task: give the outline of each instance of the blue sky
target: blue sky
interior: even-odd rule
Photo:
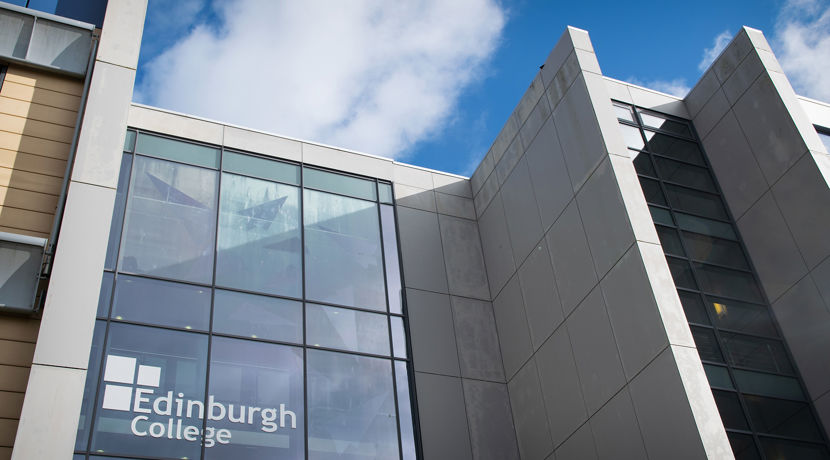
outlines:
[[[520,0],[501,2],[493,0],[421,0],[417,2],[389,2],[368,0],[287,2],[266,0],[182,1],[150,0],[134,99],[140,102],[285,135],[345,147],[430,168],[466,175],[474,170],[567,25],[588,29],[604,75],[681,95],[702,75],[701,64],[707,52],[713,57],[744,24],[764,31],[798,93],[830,101],[830,91],[821,76],[830,74],[830,0],[743,0],[683,2],[588,2]]]

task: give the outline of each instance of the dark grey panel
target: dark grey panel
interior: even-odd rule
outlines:
[[[590,424],[595,440],[599,460],[633,460],[646,458],[645,449],[629,392],[625,387],[590,419]]]
[[[476,460],[519,460],[519,455],[507,388],[505,384],[486,382],[474,380],[462,379],[473,455]]]
[[[517,276],[514,276],[496,299],[493,304],[506,378],[510,380],[532,353],[532,346],[520,288]]]
[[[464,398],[461,379],[457,378],[416,372],[416,386],[418,398],[418,406],[424,457],[431,460],[472,460],[471,448],[465,411]]]
[[[479,221],[479,226],[487,273],[490,286],[491,295],[495,297],[514,272],[516,267],[510,242],[501,196],[497,194],[493,201],[481,217]]]
[[[501,191],[510,239],[515,261],[519,266],[542,237],[542,228],[538,208],[536,204],[526,160],[522,158],[502,187]]]
[[[490,295],[477,222],[444,215],[439,215],[439,221],[450,293],[456,295],[490,300]]]
[[[564,318],[557,290],[549,253],[546,241],[542,240],[532,251],[519,271],[519,276],[531,338],[534,350],[538,349],[542,344],[562,322]]]
[[[449,296],[435,293],[411,289],[407,289],[406,292],[414,367],[418,371],[449,375],[459,376],[459,366]]]
[[[551,440],[535,360],[531,359],[516,375],[514,379],[509,382],[508,386],[521,459],[542,459],[553,450],[553,445]]]
[[[437,215],[433,213],[402,207],[398,207],[398,226],[400,230],[401,249],[404,275],[406,286],[421,289],[439,292],[447,292],[447,283]]]
[[[592,433],[589,424],[585,423],[572,436],[555,451],[555,460],[595,460],[598,458]]]
[[[462,377],[501,382],[505,381],[498,336],[491,302],[458,297],[451,298],[460,367]]]

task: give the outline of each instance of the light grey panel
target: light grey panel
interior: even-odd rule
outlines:
[[[576,199],[598,275],[601,279],[634,242],[634,236],[626,208],[621,195],[614,171],[611,167],[610,160],[606,159],[594,172],[585,185],[578,193]]]
[[[768,186],[734,114],[730,110],[702,141],[703,145],[712,168],[733,216],[737,219],[765,192]]]
[[[474,198],[474,207],[475,205],[477,215],[480,216],[488,209],[490,204],[498,192],[500,185],[496,174],[492,173],[486,180],[478,194]]]
[[[458,297],[451,298],[461,373],[462,377],[501,382],[505,381],[500,348],[492,306],[490,302]]]
[[[562,100],[553,112],[553,119],[561,142],[567,167],[575,192],[583,185],[592,171],[606,154],[606,150],[584,78],[581,74],[569,89]]]
[[[395,199],[396,204],[400,206],[404,206],[431,212],[436,212],[436,201],[434,192],[431,190],[426,190],[406,185],[397,182],[394,187]]]
[[[495,170],[498,180],[499,185],[501,185],[505,182],[523,154],[523,147],[518,136],[509,144],[502,157],[496,166]]]
[[[459,365],[449,296],[435,293],[411,289],[406,289],[406,295],[414,366],[416,371],[459,376]]]
[[[495,198],[493,203],[481,217],[479,221],[479,228],[481,237],[486,269],[490,286],[491,295],[495,297],[516,269],[513,256],[513,252],[510,244],[508,230],[500,195]]]
[[[812,398],[817,398],[830,390],[830,369],[827,365],[827,354],[830,347],[830,314],[811,276],[807,276],[800,281],[777,301],[773,303],[773,310],[802,377]]]
[[[436,192],[435,194],[437,207],[437,211],[442,214],[450,215],[463,218],[475,220],[476,218],[474,203],[472,199]]]
[[[519,460],[519,455],[515,431],[510,406],[509,396],[506,384],[493,383],[474,380],[462,379],[471,440],[473,459],[478,460]]]
[[[807,269],[788,228],[771,194],[767,192],[736,223],[763,286],[770,301],[774,301],[785,291],[807,273]]]
[[[539,210],[543,230],[548,230],[573,196],[573,189],[567,172],[558,138],[552,120],[548,119],[528,149],[525,155],[530,173],[531,181]]]
[[[556,287],[555,279],[550,260],[550,255],[546,241],[542,240],[532,251],[522,267],[518,271],[532,343],[534,350],[538,349],[542,344],[562,322],[564,318]]]
[[[520,265],[541,238],[543,234],[540,219],[538,208],[536,204],[526,160],[522,159],[504,184],[501,191],[510,239],[516,264]]]
[[[461,379],[457,378],[416,372],[415,374],[421,435],[424,457],[431,460],[472,460],[471,448],[465,411],[464,398]]]
[[[450,294],[489,300],[490,295],[477,223],[469,220],[439,214],[439,221],[444,252]]]
[[[572,436],[555,451],[555,460],[595,460],[598,458],[594,439],[589,424],[585,423]]]
[[[558,446],[569,436],[586,420],[588,416],[581,391],[578,373],[574,359],[570,340],[566,327],[560,327],[542,346],[535,356],[537,363],[545,404],[547,409],[552,441],[554,446]]]
[[[830,239],[827,232],[830,227],[830,189],[811,155],[804,155],[792,168],[788,170],[772,188],[772,193],[810,270],[830,255]]]
[[[661,351],[669,344],[667,334],[647,275],[644,268],[642,256],[637,245],[634,245],[611,270],[601,282],[609,316],[619,350],[622,363],[627,379],[631,379],[637,373]]]
[[[642,438],[632,402],[627,387],[619,392],[589,420],[596,443],[597,452],[599,460],[633,460],[647,458]]]
[[[531,359],[519,372],[514,379],[509,382],[508,387],[520,454],[523,460],[544,459],[553,449],[548,426],[535,360]]]
[[[402,207],[397,207],[398,225],[400,232],[401,250],[406,286],[421,289],[438,292],[447,292],[448,288],[441,243],[441,238],[437,215],[433,213]]]
[[[510,380],[523,364],[531,355],[533,351],[518,278],[514,276],[508,283],[493,303],[494,311],[506,378]]]
[[[520,137],[522,141],[522,144],[525,149],[529,146],[537,134],[539,130],[549,117],[551,112],[548,100],[546,97],[542,97],[538,102],[520,130]],[[542,93],[544,90],[542,87]]]
[[[556,280],[565,316],[569,315],[595,285],[598,281],[577,205],[575,199],[568,206],[546,235],[546,240],[549,247]]]
[[[473,197],[477,195],[481,189],[485,181],[493,170],[494,168],[493,160],[491,152],[489,150],[483,158],[470,179],[470,184]]]
[[[685,391],[670,348],[664,351],[631,382],[628,386],[649,458],[656,459],[705,459],[706,455],[691,410]]]
[[[571,341],[582,390],[588,413],[593,414],[615,394],[625,383],[625,378],[600,288],[595,288],[566,321],[568,331]]]
[[[570,51],[561,66],[556,73],[550,82],[546,92],[549,102],[551,108],[555,109],[562,101],[568,89],[572,86],[575,79],[581,72],[581,70],[577,56],[575,52]]]
[[[472,194],[470,181],[471,180],[440,173],[433,173],[433,182],[435,191],[446,194],[472,199],[473,195]]]

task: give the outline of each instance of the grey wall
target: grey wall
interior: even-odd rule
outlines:
[[[830,224],[830,159],[763,35],[760,31],[745,27],[724,51],[686,98],[686,104],[756,270],[811,397],[815,403],[826,430],[830,425],[830,370],[826,365],[827,351],[830,347],[830,241],[826,234]]]

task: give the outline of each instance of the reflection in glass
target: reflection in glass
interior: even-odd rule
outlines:
[[[649,210],[653,220],[655,224],[656,223],[668,225],[673,225],[673,222],[670,211],[665,209],[653,206],[649,206]]]
[[[645,153],[639,153],[633,160],[633,162],[635,169],[638,174],[654,177],[657,177],[649,155]]]
[[[87,371],[82,402],[77,435],[76,437],[75,450],[86,450],[88,445],[89,437],[89,429],[94,407],[95,391],[98,378],[100,373],[101,355],[103,348],[103,344],[106,327],[106,322],[100,320],[95,322],[90,354]]]
[[[378,198],[381,203],[389,204],[393,204],[393,193],[391,184],[380,182],[378,184]]]
[[[403,320],[401,317],[391,316],[390,318],[394,356],[397,358],[406,359],[407,355],[406,344],[406,338]]]
[[[124,234],[119,259],[119,269],[123,271],[203,283],[210,283],[212,275],[214,236],[216,213],[216,172],[205,169],[137,156],[133,170],[133,178],[128,201]]]
[[[222,165],[222,169],[226,171],[294,185],[300,185],[300,166],[281,162],[269,159],[227,151],[223,153]]]
[[[729,373],[726,367],[712,365],[710,364],[705,364],[703,365],[706,375],[711,387],[721,388],[734,389]]]
[[[302,266],[300,249],[301,243],[299,224],[299,188],[226,173],[222,177],[217,258],[216,265],[216,285],[300,298],[302,294],[301,276]]]
[[[687,260],[678,259],[673,257],[666,257],[675,285],[678,287],[690,289],[696,289],[696,284]]]
[[[731,297],[762,303],[763,299],[759,289],[754,279],[750,273],[739,271],[697,263],[694,263],[695,271],[701,284],[701,289],[715,295]]]
[[[709,173],[705,168],[689,165],[665,158],[656,156],[654,157],[657,168],[660,172],[660,178],[664,180],[707,191],[717,193],[714,183]]]
[[[308,396],[308,460],[348,459],[353,460],[387,460],[399,458],[397,424],[392,376],[391,360],[308,349],[307,354]]]
[[[713,220],[697,216],[693,216],[675,211],[674,215],[677,220],[679,228],[718,237],[732,239],[738,239],[731,225],[727,223]]]
[[[394,210],[393,206],[380,205],[381,215],[385,263],[388,300],[390,313],[402,314],[402,290],[395,223]]]
[[[373,181],[337,173],[319,170],[305,167],[303,170],[303,186],[339,194],[346,195],[373,201],[377,199],[376,183]]]
[[[744,430],[748,429],[748,425],[736,393],[714,390],[712,392],[720,414],[723,424],[726,429],[735,429]]]
[[[736,460],[759,460],[761,459],[754,441],[753,437],[749,435],[731,432],[727,432],[731,447]]]
[[[139,133],[136,145],[136,153],[141,153],[161,158],[213,168],[218,168],[219,162],[219,149],[202,145],[152,135],[144,133]]]
[[[678,291],[682,306],[689,323],[709,324],[709,320],[699,294],[691,293],[683,291]]]
[[[112,218],[104,267],[107,270],[115,270],[117,255],[121,234],[121,230],[126,206],[127,192],[132,163],[132,155],[124,154],[122,158]]]
[[[361,200],[304,189],[304,203],[306,294],[307,299],[329,303],[385,311],[386,301],[377,204]]]
[[[789,399],[804,400],[804,395],[798,382],[795,378],[745,370],[735,369],[733,372],[739,389],[744,393],[749,393],[758,395]]]
[[[103,272],[101,287],[99,295],[97,311],[96,316],[100,318],[104,318],[108,317],[109,313],[110,302],[112,297],[114,274],[109,272]]]
[[[683,248],[679,237],[676,230],[672,228],[656,225],[655,227],[657,231],[664,253],[676,255],[682,257],[684,256]]]
[[[729,361],[732,365],[773,372],[789,374],[794,372],[781,342],[773,340],[737,334],[722,332],[721,337],[723,346]]]
[[[321,305],[306,304],[306,312],[307,344],[313,346],[346,350],[382,355],[390,355],[389,333],[386,315],[358,311]]]
[[[132,130],[127,130],[125,136],[124,151],[132,152],[135,144],[136,132]]]
[[[615,104],[613,106],[616,115],[618,119],[634,122],[633,115],[632,116],[631,109],[627,106],[623,106]]]
[[[656,204],[664,206],[667,206],[666,200],[658,182],[657,181],[640,176],[638,176],[639,181],[647,203]]]
[[[212,447],[205,449],[205,460],[219,459],[256,460],[272,458],[300,460],[304,458],[303,353],[301,348],[218,337],[213,337],[211,345],[210,393],[221,406],[214,406],[213,416],[225,412],[225,417],[215,417],[207,423],[219,434],[221,430],[227,430],[226,443],[217,441]]]
[[[413,424],[409,391],[409,383],[406,362],[395,361],[395,370],[400,426],[401,445],[403,454],[403,460],[416,460],[416,453]]]
[[[728,216],[719,197],[718,196],[669,184],[665,184],[666,193],[669,202],[673,208],[716,219],[728,219]]]
[[[828,134],[824,132],[819,131],[818,134],[820,139],[824,145],[827,151],[830,153],[830,134]]]
[[[798,460],[827,460],[830,456],[826,447],[822,445],[788,440],[760,437],[762,448],[767,459]]]
[[[691,137],[691,132],[687,123],[672,120],[652,114],[642,112],[638,110],[639,114],[644,126],[650,127],[680,135]]]
[[[655,133],[651,131],[645,130],[645,136],[647,140],[646,147],[650,152],[655,153],[702,166],[706,166],[702,154],[697,144],[694,142],[681,139],[667,135]]]
[[[111,317],[117,320],[122,320],[200,330],[207,330],[209,325],[211,293],[209,288],[124,275],[119,275],[116,285]]]
[[[296,301],[216,289],[214,295],[213,332],[263,339],[295,343],[302,343],[302,304]]]
[[[711,329],[698,327],[691,327],[690,329],[701,359],[704,360],[716,362],[724,362],[721,351],[714,333]]]
[[[682,232],[684,241],[689,252],[690,258],[700,261],[729,266],[745,269],[749,269],[743,250],[739,244],[735,241],[717,238],[695,233],[686,232]]]
[[[766,307],[733,300],[729,300],[711,297],[708,303],[716,323],[719,328],[736,330],[755,334],[771,336],[777,336],[777,334],[768,310]]]
[[[640,150],[644,148],[645,144],[639,129],[635,127],[630,126],[623,124],[619,124],[620,128],[622,132],[624,141],[629,148]]]
[[[758,432],[815,441],[821,441],[821,435],[817,424],[811,412],[808,404],[800,402],[746,395],[744,397],[754,429]]]

